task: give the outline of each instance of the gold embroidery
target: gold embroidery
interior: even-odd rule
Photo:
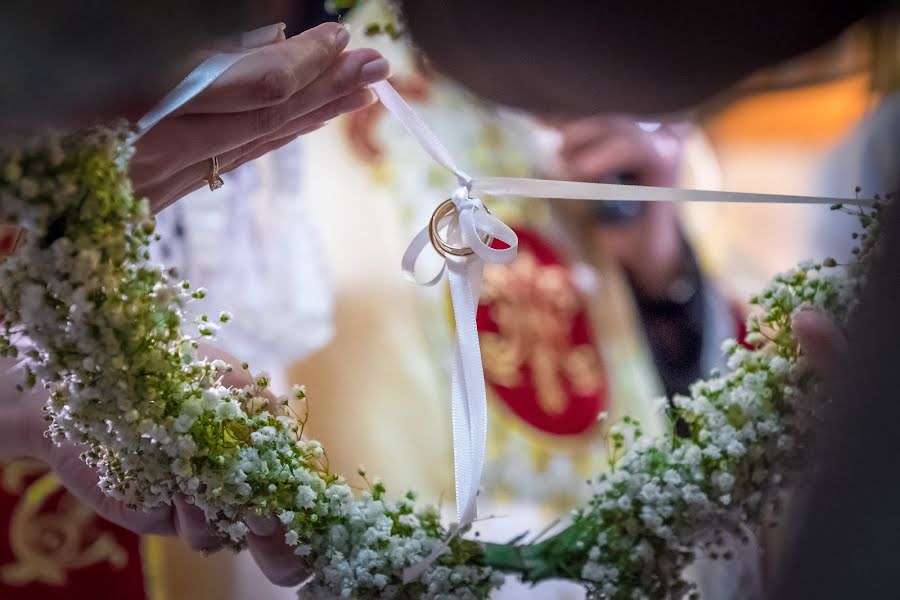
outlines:
[[[599,392],[603,384],[603,379],[599,356],[593,347],[586,344],[571,347],[571,334],[579,304],[577,293],[570,282],[565,268],[558,265],[539,265],[532,253],[520,249],[518,259],[508,267],[490,267],[486,269],[480,302],[488,306],[499,331],[480,333],[486,378],[490,382],[503,387],[522,386],[522,369],[527,367],[531,371],[541,407],[549,414],[560,414],[567,407],[567,395],[562,381],[569,380],[576,394],[587,395]]]
[[[128,555],[111,534],[89,535],[90,527],[97,515],[67,493],[62,494],[54,510],[44,510],[46,503],[60,491],[61,487],[55,476],[43,465],[34,461],[18,461],[5,465],[0,483],[5,491],[20,497],[10,520],[10,545],[16,562],[0,566],[0,580],[9,585],[23,585],[34,582],[55,585],[65,585],[68,571],[105,562],[116,568],[125,567]],[[27,486],[28,477],[39,473],[45,473]]]

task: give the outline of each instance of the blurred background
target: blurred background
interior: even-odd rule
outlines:
[[[451,321],[446,287],[418,288],[405,281],[398,266],[406,244],[453,188],[453,178],[430,160],[379,105],[373,105],[227,175],[222,191],[198,191],[159,215],[163,238],[156,255],[208,289],[207,305],[232,311],[235,319],[218,340],[226,350],[273,376],[277,388],[304,382],[310,398],[310,434],[324,442],[334,471],[353,474],[361,462],[397,493],[414,486],[424,499],[452,509],[452,471],[448,400]],[[776,273],[806,258],[849,257],[853,222],[824,206],[707,204],[588,207],[536,199],[487,199],[491,209],[514,227],[523,242],[519,260],[511,266],[488,270],[478,316],[491,404],[491,438],[482,514],[491,516],[478,525],[485,538],[507,539],[525,530],[535,533],[585,496],[584,479],[595,475],[605,462],[602,414],[640,416],[650,429],[667,426],[652,403],[657,396],[686,391],[687,384],[718,366],[717,347],[725,337],[740,337],[746,299]],[[355,46],[375,46],[391,61],[395,88],[416,108],[469,174],[533,176],[782,194],[852,196],[857,185],[866,197],[885,192],[863,167],[871,131],[898,114],[876,114],[879,54],[899,57],[896,30],[881,33],[869,24],[854,26],[832,44],[744,81],[729,97],[689,118],[649,123],[626,113],[569,122],[488,105],[437,73],[402,38],[394,39],[387,24],[401,26],[387,4],[374,0],[335,14],[316,2],[279,1],[264,17],[287,22],[289,36],[325,20],[340,19],[351,25]],[[270,587],[245,555],[198,556],[171,540],[145,538],[142,553],[146,595],[151,599],[292,599],[296,592]],[[707,597],[724,598],[760,575],[759,555],[750,547],[729,567],[698,565],[696,576]],[[579,598],[576,588],[551,583],[527,592],[513,583],[497,597]]]

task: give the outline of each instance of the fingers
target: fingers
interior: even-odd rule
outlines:
[[[812,310],[803,310],[793,317],[792,324],[792,329],[800,345],[802,351],[814,369],[821,375],[831,374],[848,353],[848,347],[846,337],[833,321],[818,311]]]
[[[185,107],[184,112],[197,113],[214,113],[247,111],[282,103],[314,81],[327,70],[348,44],[350,35],[346,27],[333,23],[326,23],[279,43],[262,48],[242,59],[230,68],[215,82]]]
[[[152,211],[157,213],[186,195],[209,185],[203,178],[208,174],[210,169],[210,164],[206,162],[185,170],[184,175],[171,180],[144,195],[152,199]],[[321,128],[325,124],[318,124],[304,129],[294,135],[255,145],[249,153],[241,156],[234,161],[224,165],[220,163],[220,174],[225,174],[243,165],[280,148],[295,140],[301,136]]]
[[[241,113],[224,115],[208,114],[191,114],[162,121],[141,139],[130,168],[133,180],[145,185],[167,178],[185,166],[205,160],[214,155],[221,155],[270,134],[275,134],[284,126],[319,109],[337,102],[330,110],[331,116],[352,110],[345,105],[351,101],[354,107],[360,107],[359,96],[344,100],[348,96],[360,91],[362,85],[385,78],[389,72],[388,64],[373,50],[361,50],[345,53],[329,71],[313,84],[281,105]],[[310,118],[310,122],[324,120],[319,116]],[[172,156],[177,152],[177,160]]]
[[[644,169],[646,161],[641,148],[634,144],[629,140],[621,138],[612,138],[585,150],[578,156],[564,163],[567,178],[585,181],[593,181],[606,179],[613,175],[623,173],[634,173]]]
[[[191,548],[207,553],[211,553],[221,549],[223,544],[221,539],[207,522],[203,511],[199,508],[186,502],[182,496],[178,495],[172,500],[175,508],[175,528],[177,535],[183,539]]]
[[[559,129],[564,139],[559,152],[561,176],[567,179],[586,181],[606,181],[617,175],[632,175],[638,184],[667,186],[677,182],[681,150],[680,139],[663,129],[651,132],[643,130],[631,118],[615,117],[593,117],[568,123]]]
[[[60,447],[54,446],[48,461],[62,483],[71,493],[93,509],[100,516],[120,526],[140,534],[171,535],[175,533],[175,529],[171,507],[161,507],[150,511],[132,510],[126,507],[122,502],[107,495],[98,487],[99,475],[95,470],[84,463],[80,457],[81,449],[71,444],[66,444]]]
[[[610,135],[612,128],[611,119],[591,117],[567,123],[559,128],[563,141],[560,150],[560,156],[564,159],[570,159],[586,146],[597,142]]]
[[[350,94],[316,110],[291,121],[275,132],[253,140],[237,148],[218,156],[221,174],[227,172],[282,146],[298,137],[319,129],[328,121],[341,114],[354,111],[369,105],[375,101],[375,95],[366,88]],[[149,197],[156,212],[187,193],[200,187],[210,170],[209,156],[205,159],[189,166],[175,174],[164,178],[154,178],[135,190],[138,195]]]
[[[286,544],[284,540],[284,528],[279,525],[274,533],[267,535],[247,534],[247,546],[256,563],[262,572],[273,584],[285,587],[297,586],[309,577],[309,571],[303,564],[300,558],[294,553],[294,549]]]
[[[154,213],[158,213],[180,199],[195,191],[208,186],[207,182],[203,179],[197,177],[198,173],[203,172],[205,177],[209,172],[211,165],[207,162],[201,167],[195,166],[185,171],[190,175],[171,180],[166,183],[141,194],[151,199],[151,208]],[[243,156],[235,162],[224,166],[220,164],[219,174],[225,174],[237,168],[270,152],[274,151],[295,140],[301,136],[321,128],[325,124],[319,124],[303,130],[295,135],[270,142],[256,148],[251,154]]]
[[[263,537],[270,536],[276,533],[279,529],[278,520],[271,516],[263,516],[257,515],[251,512],[245,516],[245,523],[252,534]]]

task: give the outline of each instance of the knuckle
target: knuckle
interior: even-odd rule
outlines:
[[[335,47],[331,42],[327,41],[321,37],[317,37],[311,40],[309,48],[309,59],[314,68],[320,71],[324,70],[331,62],[334,56]]]
[[[279,63],[278,65],[265,71],[260,77],[258,84],[258,91],[262,99],[268,103],[275,104],[283,102],[290,98],[294,90],[294,75],[292,70],[288,64],[284,63]]]
[[[274,107],[257,109],[254,114],[251,135],[260,136],[270,133],[280,126],[280,112]],[[247,141],[244,145],[253,143],[256,139]]]

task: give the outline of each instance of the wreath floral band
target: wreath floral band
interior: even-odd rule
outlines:
[[[728,558],[727,548],[720,548],[723,531],[748,536],[761,524],[770,496],[808,455],[812,422],[824,406],[815,375],[809,370],[791,334],[791,318],[801,307],[818,307],[843,324],[853,310],[875,240],[880,207],[858,213],[865,233],[858,262],[850,266],[809,262],[778,276],[752,302],[759,308],[748,321],[748,346],[725,343],[729,370],[693,384],[689,395],[659,404],[672,426],[659,438],[643,436],[639,422],[626,418],[609,428],[609,470],[593,482],[593,499],[572,513],[568,527],[538,543],[485,544],[443,527],[436,507],[416,505],[414,492],[393,500],[376,479],[359,494],[329,468],[322,445],[303,436],[308,413],[303,388],[297,387],[274,408],[266,396],[269,380],[263,374],[242,390],[223,386],[222,375],[237,367],[198,356],[198,345],[231,319],[227,313],[187,320],[185,306],[205,293],[149,260],[148,246],[154,237],[154,222],[146,201],[135,198],[126,172],[130,152],[127,127],[118,127],[70,136],[50,134],[0,147],[0,221],[24,227],[27,239],[16,255],[0,263],[0,313],[4,322],[0,354],[23,357],[26,383],[48,388],[46,414],[51,438],[85,445],[84,460],[99,471],[102,490],[140,511],[168,504],[177,493],[200,508],[232,548],[240,548],[248,531],[243,521],[248,515],[274,515],[285,525],[285,541],[315,575],[300,591],[303,597],[484,599],[511,573],[531,582],[558,577],[583,583],[592,598],[659,598],[697,594],[681,573],[697,555]],[[419,578],[405,583],[401,574],[449,538],[447,549]]]

